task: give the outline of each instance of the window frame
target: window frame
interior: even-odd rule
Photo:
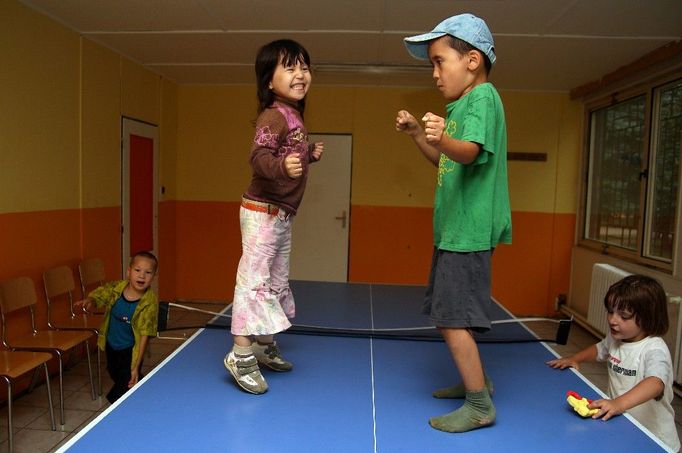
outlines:
[[[680,253],[682,246],[682,197],[682,164],[678,172],[678,195],[675,214],[676,224],[676,233],[671,251],[672,259],[668,262],[645,256],[648,230],[650,226],[651,213],[649,207],[653,186],[650,176],[654,173],[650,170],[655,164],[651,160],[655,155],[652,149],[654,145],[653,140],[652,122],[655,111],[655,91],[682,78],[682,67],[676,67],[672,70],[642,75],[636,80],[631,79],[621,84],[608,87],[583,99],[583,117],[584,125],[583,130],[580,191],[579,196],[580,203],[577,217],[576,234],[577,245],[603,254],[656,269],[669,274],[673,274],[677,263],[682,257]],[[639,198],[640,206],[636,244],[637,248],[633,250],[586,237],[588,217],[590,178],[590,149],[592,138],[592,114],[599,110],[643,95],[645,96],[645,106],[644,133],[642,138],[641,163],[640,171],[645,172],[640,185]]]
[[[677,180],[677,195],[675,206],[675,211],[672,216],[674,220],[676,231],[675,237],[671,247],[671,256],[669,260],[671,267],[675,257],[676,247],[682,239],[678,239],[679,234],[676,234],[681,228],[680,212],[682,208],[682,164],[678,157]],[[651,164],[648,173],[648,182],[655,179],[656,173],[657,161],[661,147],[659,123],[650,127],[650,143],[649,147]],[[654,87],[651,91],[652,98],[651,102],[652,110],[651,118],[656,118],[660,120],[661,108],[661,92],[668,88],[682,86],[682,74],[678,77]],[[651,230],[649,230],[642,244],[643,247],[642,254],[645,258],[647,254],[651,254]],[[646,192],[647,201],[648,205],[652,205],[655,201],[655,191],[652,184],[652,189]],[[645,223],[651,227],[654,214],[653,207],[645,212],[646,216]],[[682,154],[682,141],[679,152]]]

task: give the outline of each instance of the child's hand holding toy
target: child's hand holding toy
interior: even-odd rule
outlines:
[[[592,401],[579,395],[578,393],[571,391],[567,391],[567,401],[574,410],[578,414],[583,417],[589,417],[599,412],[599,409],[591,409],[587,406],[592,403]]]

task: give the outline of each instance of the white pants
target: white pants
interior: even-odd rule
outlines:
[[[291,244],[291,231],[292,217],[285,215],[283,211],[276,215],[250,210],[240,207],[240,222],[242,241],[242,255],[238,267],[232,311],[231,334],[240,336],[259,335],[271,335],[285,330],[291,326],[288,318],[293,318],[295,314],[295,305],[293,296],[289,287],[289,271]]]

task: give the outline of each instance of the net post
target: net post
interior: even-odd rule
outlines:
[[[157,331],[164,331],[167,329],[169,314],[169,303],[167,302],[159,301],[158,306],[158,322]]]
[[[566,345],[568,340],[569,335],[572,322],[572,319],[563,319],[559,321],[559,325],[556,336],[555,341],[558,344],[562,345]]]

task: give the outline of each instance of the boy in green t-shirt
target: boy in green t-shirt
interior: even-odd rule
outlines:
[[[433,220],[434,236],[434,249],[431,272],[423,310],[432,320],[443,336],[462,378],[462,384],[434,391],[436,398],[465,398],[464,405],[456,411],[429,419],[432,428],[450,432],[463,432],[494,424],[496,413],[491,398],[492,382],[484,373],[477,346],[471,331],[482,332],[489,330],[491,325],[488,312],[490,301],[490,269],[492,253],[497,243],[511,243],[511,216],[508,192],[506,158],[507,137],[503,107],[497,91],[488,81],[488,74],[496,58],[492,36],[484,21],[470,14],[462,14],[447,19],[436,26],[432,32],[404,39],[407,49],[414,58],[431,60],[436,85],[448,102],[446,119],[429,112],[422,117],[423,127],[408,111],[400,110],[396,120],[396,129],[409,135],[426,158],[438,168]]]

